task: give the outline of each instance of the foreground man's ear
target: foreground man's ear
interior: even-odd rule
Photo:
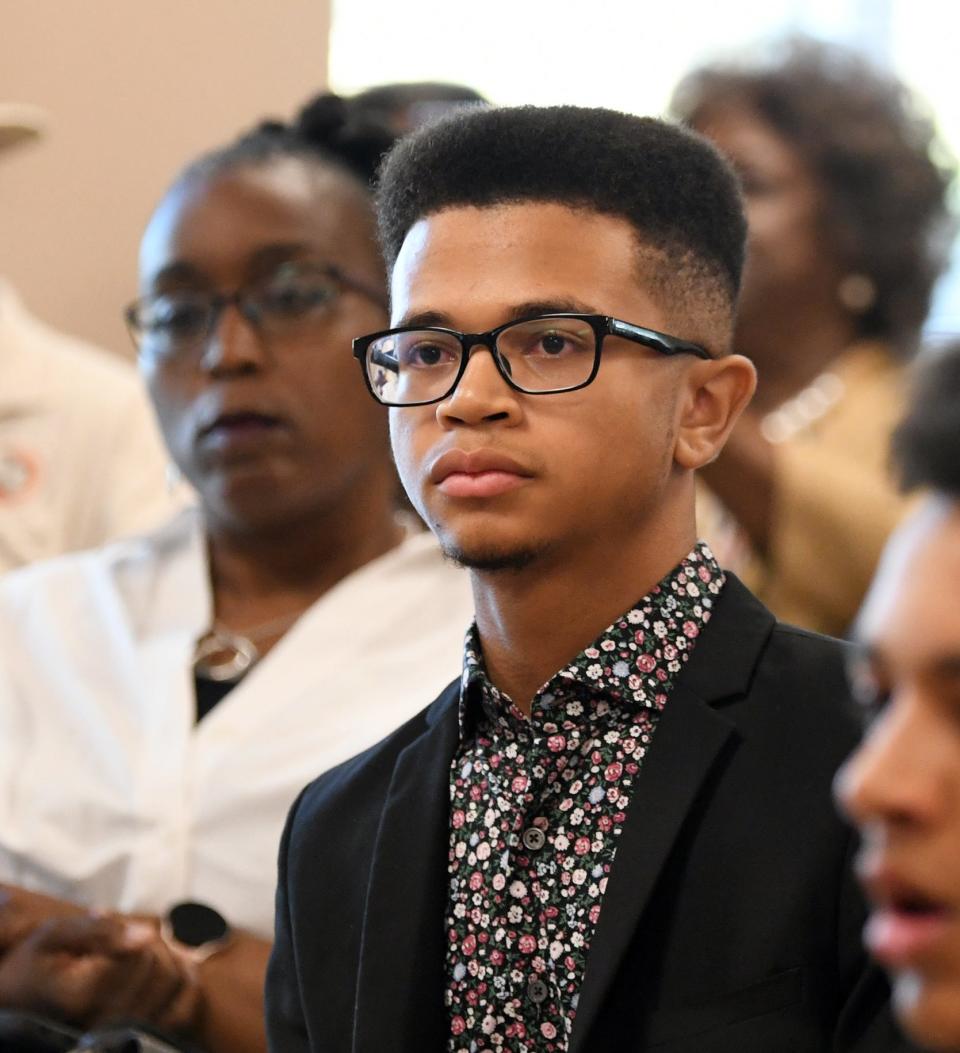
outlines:
[[[688,369],[678,403],[678,414],[674,460],[680,468],[696,470],[713,461],[720,453],[737,420],[750,401],[756,388],[757,374],[753,363],[743,355],[732,354],[715,360],[694,362]]]

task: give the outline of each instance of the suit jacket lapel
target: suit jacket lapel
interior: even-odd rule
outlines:
[[[594,1023],[676,839],[711,770],[722,760],[725,750],[736,748],[736,730],[712,704],[745,691],[760,652],[774,624],[773,616],[731,575],[708,629],[703,633],[659,720],[650,750],[634,784],[628,817],[622,833],[591,946],[570,1044],[570,1053],[582,1053]]]
[[[448,688],[427,713],[428,730],[402,752],[396,761],[377,836],[364,915],[355,1015],[353,1050],[388,1050],[398,1053],[445,1048],[446,1029],[443,996],[446,946],[443,922],[447,892],[449,788],[449,767],[458,744],[458,683]]]

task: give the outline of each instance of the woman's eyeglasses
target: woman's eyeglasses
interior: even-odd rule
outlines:
[[[268,339],[279,339],[300,334],[308,328],[322,323],[332,303],[346,290],[353,290],[386,309],[386,299],[382,291],[345,275],[336,267],[287,263],[267,276],[231,294],[214,293],[188,288],[174,289],[139,299],[125,309],[125,320],[142,358],[161,362],[190,360],[201,356],[224,310],[232,304],[256,330]]]

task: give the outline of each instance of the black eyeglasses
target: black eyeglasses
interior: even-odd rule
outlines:
[[[624,339],[666,355],[691,354],[707,360],[712,357],[702,346],[604,315],[557,313],[511,322],[481,334],[468,334],[440,327],[401,327],[354,339],[353,354],[359,360],[367,386],[374,398],[388,406],[417,406],[440,402],[451,395],[466,370],[471,349],[479,344],[489,350],[500,374],[511,388],[527,394],[552,394],[576,390],[590,384],[597,376],[604,339],[610,336]]]
[[[346,290],[353,290],[386,309],[387,302],[383,291],[349,277],[333,266],[287,262],[263,278],[231,294],[213,293],[191,289],[173,289],[137,300],[125,309],[125,320],[141,356],[149,360],[182,362],[195,360],[202,354],[225,308],[234,304],[248,322],[265,337],[275,340],[298,335],[322,322],[332,302]]]

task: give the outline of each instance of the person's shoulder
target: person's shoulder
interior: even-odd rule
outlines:
[[[805,664],[814,658],[832,665],[838,664],[842,668],[851,651],[851,643],[819,632],[778,620],[773,627],[769,646],[782,649],[788,654],[795,654],[798,660]]]
[[[411,578],[418,578],[426,574],[433,580],[451,581],[455,580],[462,583],[465,591],[469,591],[469,576],[464,569],[456,566],[445,557],[436,537],[412,516],[405,523],[406,535],[401,543],[379,560],[378,571],[382,577],[389,576],[405,581]]]
[[[321,774],[304,789],[295,809],[294,829],[314,829],[329,822],[339,824],[347,817],[355,818],[364,814],[379,815],[379,807],[388,790],[398,758],[410,746],[429,731],[435,721],[454,718],[450,708],[455,710],[459,696],[459,678],[447,686],[435,700],[381,740],[360,753]]]
[[[760,664],[774,662],[797,669],[800,673],[823,671],[830,673],[842,672],[850,650],[850,644],[833,637],[779,620],[762,601],[734,574],[727,571],[725,583],[715,607],[707,635],[715,650],[727,659],[741,642],[749,651],[758,648]]]
[[[102,590],[104,583],[122,573],[124,569],[152,565],[173,549],[183,546],[187,538],[197,530],[197,510],[191,507],[180,511],[155,530],[131,536],[93,548],[67,553],[14,569],[0,576],[0,609],[21,611],[43,603],[46,596],[61,602],[72,596],[79,600]]]
[[[852,652],[852,644],[805,628],[778,621],[771,632],[762,660],[768,669],[775,671],[782,680],[784,690],[803,693],[806,697],[849,702],[850,696],[847,668]]]
[[[729,577],[703,640],[697,644],[690,664],[697,662],[695,678],[688,678],[703,697],[724,698],[733,703],[738,723],[778,735],[829,739],[833,743],[851,748],[862,730],[847,680],[847,665],[852,650],[849,643],[780,621],[731,573]]]
[[[460,653],[464,631],[473,619],[474,606],[469,574],[446,558],[435,536],[418,523],[410,523],[401,543],[356,572],[349,590],[353,602],[366,607],[370,590],[375,588],[380,611],[396,623],[402,635],[416,636],[425,646],[429,638],[434,639],[433,649],[439,654]]]
[[[847,667],[852,651],[851,643],[788,623],[777,621],[772,630],[762,657],[761,661],[783,675],[785,688],[807,691],[818,685],[824,692],[837,692],[845,698],[849,695]]]
[[[773,628],[758,663],[752,694],[763,702],[768,721],[776,726],[777,733],[801,750],[803,742],[839,762],[856,744],[862,734],[862,721],[851,692],[848,676],[848,665],[852,651],[850,643],[779,621]]]

